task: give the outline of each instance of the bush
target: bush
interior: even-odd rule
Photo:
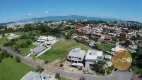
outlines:
[[[61,67],[65,66],[61,63],[60,66]]]
[[[5,52],[4,55],[7,59],[10,55],[8,54],[10,53]]]
[[[22,43],[21,42],[20,47],[24,48],[28,47],[28,44],[26,43]]]
[[[9,54],[9,57],[12,58],[13,58],[13,55]]]
[[[0,57],[0,62],[2,62],[2,59]]]
[[[3,45],[5,46],[9,46],[9,43],[8,42]]]
[[[39,66],[38,66],[36,70],[36,72],[41,72],[39,73],[43,72],[44,69]]]
[[[17,63],[21,62],[21,61],[19,57],[15,57],[16,62],[19,62]]]
[[[27,35],[23,35],[19,38],[22,39],[29,39],[29,36]]]
[[[60,73],[56,73],[55,76],[56,79],[60,79]]]
[[[32,43],[29,39],[28,41],[27,39],[26,44],[31,45]]]
[[[45,62],[45,64],[49,62],[48,60],[45,60],[44,64]]]
[[[0,58],[3,59],[4,59],[4,55],[5,57],[4,52],[3,52],[1,53],[0,54]]]

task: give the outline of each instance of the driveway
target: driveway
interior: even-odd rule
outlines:
[[[133,74],[133,72],[128,72],[127,70],[125,71],[117,71],[111,72],[113,73],[107,76],[99,76],[88,74],[79,73],[68,71],[63,70],[50,67],[49,67],[45,65],[35,61],[27,57],[24,57],[20,55],[16,52],[7,47],[4,47],[0,46],[0,48],[2,48],[8,52],[8,53],[13,55],[14,56],[19,57],[22,62],[36,68],[37,67],[39,66],[45,69],[43,70],[48,73],[54,73],[59,72],[62,77],[65,77],[70,78],[74,80],[80,80],[78,79],[82,76],[86,76],[84,77],[88,80],[131,80],[131,78]]]

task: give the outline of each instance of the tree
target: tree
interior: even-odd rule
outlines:
[[[9,46],[9,43],[8,42],[4,44],[5,47]]]
[[[124,44],[124,46],[128,46],[127,47],[132,43],[128,40],[126,40]]]
[[[21,42],[20,47],[24,48],[28,47],[28,44],[26,43],[22,43]]]
[[[25,42],[29,45],[31,45],[33,43],[29,40],[28,40]]]
[[[27,35],[23,35],[19,38],[22,39],[29,39],[29,36]]]
[[[126,40],[126,35],[121,33],[119,37],[119,39],[120,41],[125,40]]]
[[[19,57],[15,57],[16,62],[19,62],[17,63],[21,62],[21,61]]]
[[[56,73],[55,76],[56,79],[60,79],[60,73]]]
[[[65,38],[66,39],[70,39],[70,35],[66,35]]]
[[[106,64],[104,61],[97,61],[99,62],[94,62],[94,64],[92,64],[90,68],[97,73],[103,74],[104,72],[103,66]]]

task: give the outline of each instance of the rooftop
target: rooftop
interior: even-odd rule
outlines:
[[[93,60],[102,59],[103,55],[103,51],[93,50],[88,50],[88,52],[87,52],[85,60]]]
[[[81,50],[81,48],[76,48],[72,49],[69,53],[68,56],[72,56],[77,57],[84,58],[85,54],[85,50]]]

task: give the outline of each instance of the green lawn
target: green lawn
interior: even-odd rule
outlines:
[[[6,58],[5,59],[4,58],[0,64],[0,80],[20,80],[23,76],[29,72],[29,71],[34,70],[33,68],[21,62],[22,63],[17,63],[14,59]]]
[[[4,45],[5,43],[9,41],[9,40],[4,37],[0,38],[0,45]]]
[[[51,49],[39,57],[41,59],[45,60],[49,60],[49,62],[53,61],[57,59],[64,60],[69,52],[72,48],[80,47],[82,49],[87,50],[91,47],[89,47],[83,44],[79,43],[75,42],[77,41],[71,40],[62,40],[57,43],[58,44],[53,45]]]
[[[112,50],[110,49],[114,46],[112,44],[106,43],[101,43],[98,45],[98,49],[105,51],[107,51]]]
[[[29,50],[35,48],[35,46],[34,45],[30,45],[26,48],[20,48],[20,54],[24,56],[25,56],[31,51]]]

